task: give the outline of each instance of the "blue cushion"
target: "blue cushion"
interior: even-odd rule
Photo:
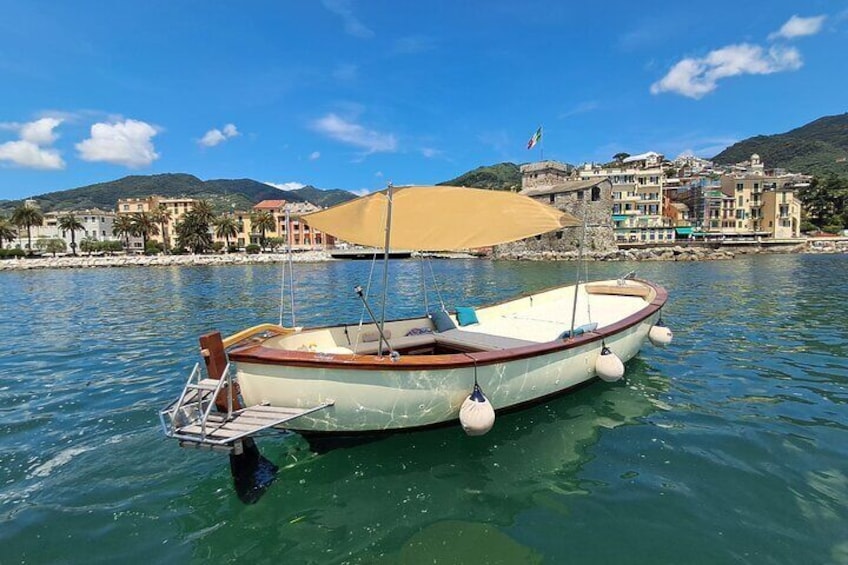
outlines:
[[[453,321],[447,313],[441,310],[439,310],[429,315],[436,328],[436,331],[441,332],[457,328]]]
[[[471,307],[456,307],[456,313],[457,319],[460,326],[465,326],[479,323],[476,314],[475,310]]]
[[[573,336],[576,337],[588,332],[594,331],[597,327],[599,323],[588,323],[574,328],[574,332]],[[569,339],[572,335],[570,329],[563,332],[557,339]]]

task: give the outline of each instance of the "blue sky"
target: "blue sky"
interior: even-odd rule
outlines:
[[[507,161],[523,163],[543,157],[573,163],[608,160],[617,152],[657,151],[673,157],[686,151],[709,158],[733,142],[754,135],[784,132],[822,116],[848,112],[848,1],[714,1],[696,8],[681,2],[429,1],[350,0],[241,2],[176,0],[135,2],[0,0],[0,199],[12,199],[140,174],[187,172],[202,178],[249,178],[288,187],[306,185],[362,192],[394,184],[428,184],[447,180],[476,167]],[[545,127],[541,145],[527,151],[527,141],[539,125]]]

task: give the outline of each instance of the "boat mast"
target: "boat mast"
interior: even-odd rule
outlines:
[[[380,323],[380,332],[382,336],[386,317],[388,282],[389,260],[391,237],[392,210],[393,204],[393,184],[389,181],[386,192],[387,200],[387,209],[384,252],[383,273],[382,307]]]

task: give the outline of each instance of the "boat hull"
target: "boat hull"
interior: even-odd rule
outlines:
[[[355,434],[432,427],[457,421],[460,407],[471,392],[476,380],[496,410],[505,410],[532,403],[563,393],[596,377],[595,364],[604,344],[625,362],[637,354],[659,315],[658,309],[610,333],[600,333],[546,347],[532,346],[518,348],[507,353],[469,353],[449,362],[433,357],[429,363],[406,363],[404,357],[397,361],[374,357],[370,363],[343,363],[328,355],[323,363],[279,363],[235,361],[243,399],[247,405],[266,404],[273,406],[308,407],[331,401],[332,406],[313,415],[301,417],[285,426],[296,431],[337,434]]]

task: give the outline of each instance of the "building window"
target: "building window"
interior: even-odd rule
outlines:
[[[553,194],[549,195],[549,200],[552,205],[555,201],[555,196],[556,195]]]
[[[594,201],[599,201],[600,199],[600,188],[596,186],[591,189],[591,200]]]
[[[577,191],[577,200],[583,200],[584,198],[584,191],[580,190],[581,191]]]

